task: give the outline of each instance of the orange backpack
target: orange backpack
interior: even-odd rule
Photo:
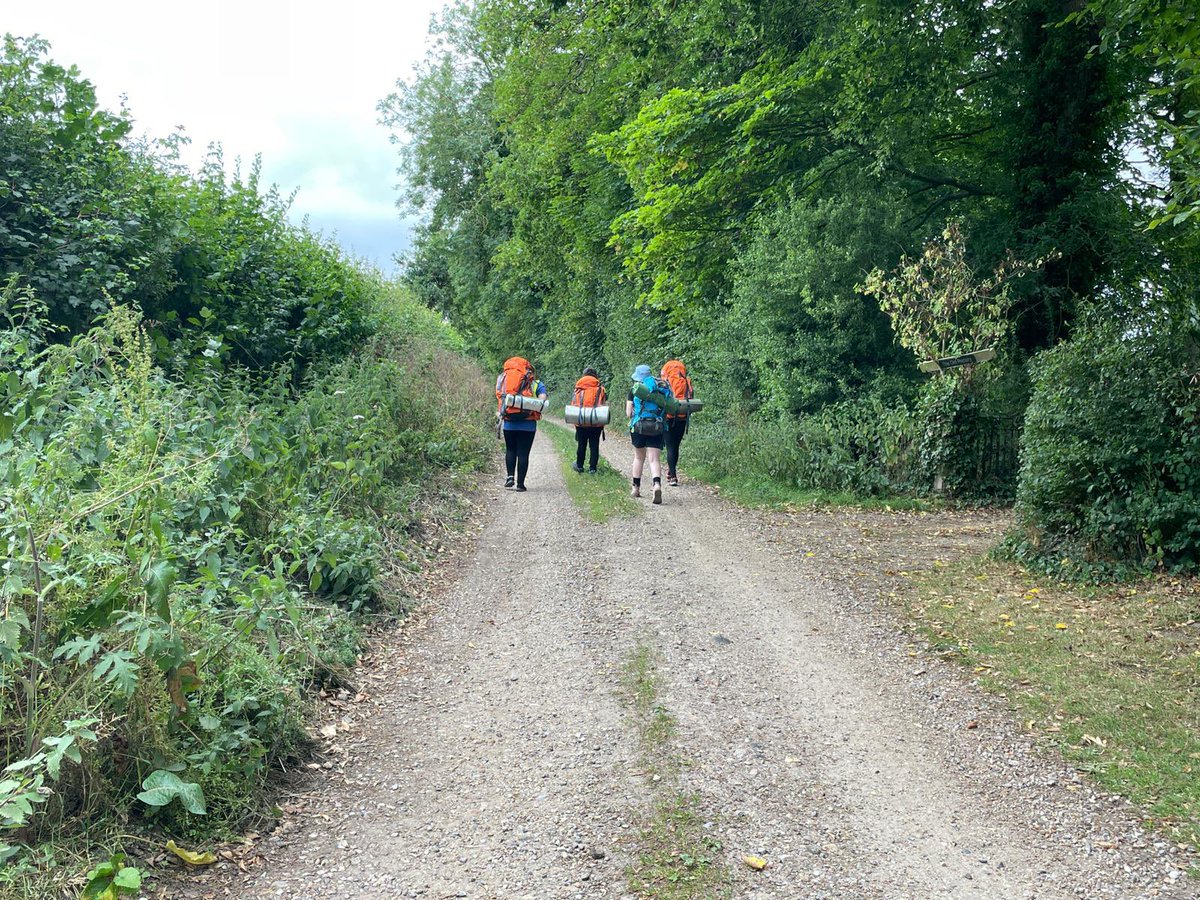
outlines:
[[[606,402],[607,394],[599,379],[591,375],[585,375],[578,380],[575,386],[573,405],[580,407],[597,407],[602,405]]]
[[[669,384],[675,399],[680,400],[688,400],[694,397],[692,382],[682,361],[678,360],[671,360],[664,365],[661,372],[662,376]],[[685,419],[689,416],[685,411],[677,414],[667,416],[668,419]]]
[[[525,358],[513,357],[505,361],[502,373],[498,381],[496,392],[498,403],[502,405],[505,394],[534,396],[533,391],[536,381],[533,367]],[[541,418],[541,413],[528,411],[515,407],[503,408],[501,405],[500,414],[502,418],[517,420],[537,420]]]

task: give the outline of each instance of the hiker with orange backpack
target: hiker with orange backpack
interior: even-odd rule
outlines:
[[[506,361],[496,383],[496,394],[498,402],[498,416],[506,446],[505,462],[506,470],[505,488],[521,492],[526,492],[525,482],[529,464],[529,456],[536,434],[537,424],[548,405],[546,386],[536,376],[533,366],[525,358],[513,357]]]
[[[577,444],[576,460],[572,467],[575,472],[583,473],[585,457],[590,451],[589,474],[597,474],[599,447],[608,418],[607,393],[600,381],[596,369],[589,366],[584,368],[582,375],[575,385],[575,392],[572,403],[565,411],[568,424],[574,424]]]
[[[664,436],[667,464],[667,485],[672,486],[679,486],[677,469],[680,444],[689,427],[689,410],[686,406],[673,414],[666,414],[666,429]],[[683,361],[670,359],[662,368],[661,377],[670,385],[674,398],[680,401],[691,401],[694,397],[693,385]]]
[[[665,381],[655,378],[649,366],[643,364],[636,367],[632,375],[633,384],[626,403],[626,413],[629,419],[630,436],[634,449],[634,459],[632,467],[632,497],[641,497],[641,480],[644,466],[648,461],[652,477],[652,502],[657,505],[662,503],[661,469],[660,456],[664,441],[666,404],[674,402],[671,397],[671,388]]]

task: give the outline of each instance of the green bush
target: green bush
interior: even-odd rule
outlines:
[[[389,290],[380,277],[349,262],[335,245],[288,223],[288,200],[259,184],[259,165],[230,177],[218,149],[195,176],[178,163],[178,137],[148,144],[131,141],[132,120],[128,112],[113,113],[99,107],[94,87],[75,70],[54,64],[45,41],[5,37],[0,50],[0,245],[0,276],[16,275],[44,301],[51,320],[73,334],[83,333],[114,304],[136,304],[154,324],[159,359],[172,357],[180,368],[190,366],[201,351],[259,371],[286,363],[302,370],[317,361],[341,358],[371,333],[370,308]]]
[[[728,477],[761,477],[797,488],[875,497],[907,490],[917,476],[913,448],[916,425],[914,411],[905,404],[873,397],[830,405],[814,415],[797,420],[789,418],[765,422],[752,419],[735,423],[717,423],[698,426],[688,454],[706,477],[716,480]]]
[[[1071,341],[1042,354],[1035,367],[1033,396],[1027,413],[1017,509],[1018,529],[1011,546],[1025,559],[1057,569],[1084,570],[1127,566],[1196,570],[1200,557],[1200,332],[1194,307],[1189,312],[1146,314],[1131,322],[1099,321],[1080,329]]]
[[[449,350],[455,335],[399,293],[374,314],[381,323],[422,323],[397,334],[388,325],[359,352],[295,387],[289,367],[260,380],[211,358],[181,381],[154,364],[153,339],[135,312],[117,305],[104,314],[99,328],[55,345],[46,307],[12,284],[0,298],[0,638],[0,744],[3,766],[25,760],[0,791],[0,808],[29,812],[0,819],[0,855],[93,819],[156,824],[178,834],[208,834],[233,828],[255,809],[264,779],[303,744],[306,688],[338,676],[354,663],[367,613],[399,607],[404,599],[386,579],[395,566],[413,565],[411,538],[453,474],[478,468],[489,453],[487,378]],[[156,772],[206,801],[203,815],[169,798],[155,807],[136,799]]]

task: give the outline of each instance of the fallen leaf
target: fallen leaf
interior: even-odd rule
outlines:
[[[328,739],[334,739],[337,735],[337,728],[335,724],[331,724],[320,727],[320,735]]]
[[[208,852],[194,852],[178,847],[173,840],[169,840],[165,845],[166,849],[174,854],[187,865],[196,866],[205,866],[216,862],[217,857],[214,853]]]
[[[766,860],[760,857],[751,855],[745,855],[743,858],[743,862],[749,867],[755,870],[760,871],[764,870],[768,864]]]

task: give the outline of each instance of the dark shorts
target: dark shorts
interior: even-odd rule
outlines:
[[[652,436],[641,435],[636,433],[630,433],[630,437],[632,442],[633,447],[638,449],[647,448],[662,449],[664,445],[664,435],[660,434]]]

